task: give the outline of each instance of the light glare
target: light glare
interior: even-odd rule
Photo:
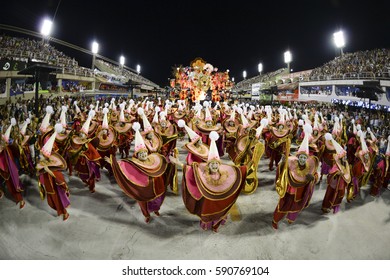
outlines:
[[[339,32],[335,32],[333,35],[334,42],[337,48],[343,48],[345,46],[345,42],[344,38],[343,31],[337,31]]]
[[[98,52],[99,44],[97,42],[93,42],[92,45],[92,52],[93,54],[97,54]]]
[[[284,59],[285,63],[290,63],[292,60],[292,55],[290,51],[286,51],[284,54]]]
[[[52,25],[52,21],[48,19],[45,19],[43,22],[41,30],[41,34],[44,36],[49,36],[51,32]]]
[[[263,70],[263,65],[264,64],[260,63],[258,65],[258,72],[260,72],[260,74]]]

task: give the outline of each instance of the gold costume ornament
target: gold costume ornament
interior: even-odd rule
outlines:
[[[287,136],[286,149],[284,161],[284,162],[280,163],[283,164],[283,168],[281,168],[282,171],[278,178],[276,182],[276,191],[280,197],[281,198],[283,198],[287,190],[288,176],[288,162],[287,160],[290,152],[291,144],[291,139],[288,137]]]
[[[222,92],[227,97],[234,84],[229,79],[229,71],[221,72],[216,72],[219,70],[200,58],[195,58],[190,64],[190,66],[184,67],[180,66],[175,68],[173,74],[175,78],[171,83],[171,87],[175,88],[176,93],[180,93],[179,95],[181,100],[187,99],[188,93],[190,93],[192,101],[204,100],[208,91],[212,90],[212,101],[220,101]]]

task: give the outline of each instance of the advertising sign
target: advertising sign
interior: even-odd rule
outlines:
[[[3,59],[1,60],[0,61],[0,71],[20,71],[26,68],[27,65],[26,62],[9,60],[10,59]]]

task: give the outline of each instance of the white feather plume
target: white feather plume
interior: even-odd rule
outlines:
[[[140,107],[140,108],[137,109],[137,111],[138,115],[142,116],[144,113],[144,109]]]
[[[50,105],[46,107],[46,113],[51,114],[53,114],[54,111],[52,105],[51,107]]]
[[[313,130],[312,126],[309,124],[305,124],[303,128],[305,134],[311,134]]]
[[[327,141],[331,141],[329,140],[333,139],[332,134],[328,133],[325,134],[325,138]]]
[[[260,123],[262,125],[265,127],[268,125],[268,119],[267,118],[263,118]]]
[[[183,127],[185,126],[185,121],[181,119],[178,121],[178,126],[182,128]]]
[[[94,110],[90,110],[89,115],[88,113],[88,117],[92,119],[94,117],[96,113]]]
[[[212,140],[217,141],[219,139],[219,135],[216,131],[212,131],[211,133],[210,131],[209,138]]]
[[[57,123],[55,126],[55,130],[57,133],[61,133],[63,129],[63,127],[61,123]]]
[[[132,126],[133,130],[136,131],[140,130],[141,125],[140,124],[139,122],[134,122]]]

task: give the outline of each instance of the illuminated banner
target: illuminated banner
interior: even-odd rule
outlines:
[[[6,59],[2,59],[1,61],[0,59],[0,71],[20,71],[26,68],[27,64],[26,62],[16,61]]]

